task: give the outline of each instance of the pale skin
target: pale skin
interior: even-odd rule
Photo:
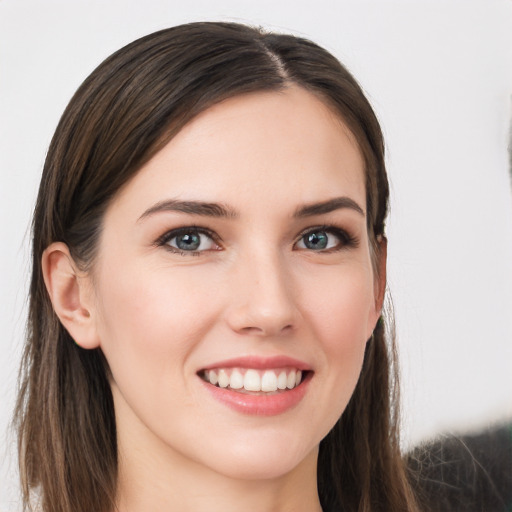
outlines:
[[[315,96],[295,86],[280,92],[256,93],[227,100],[205,111],[189,123],[119,192],[107,209],[98,254],[89,273],[80,271],[63,243],[53,243],[43,255],[45,281],[55,309],[64,326],[83,349],[102,348],[110,366],[118,435],[119,459],[118,509],[122,512],[175,511],[321,512],[316,485],[317,446],[341,415],[353,391],[360,372],[365,347],[380,315],[385,287],[385,241],[381,239],[378,261],[372,263],[367,232],[364,165],[356,140],[344,124]],[[202,376],[203,370],[227,359],[248,356],[263,358],[283,356],[304,362],[309,378],[306,390],[299,402],[277,414],[260,415],[237,410],[214,398]]]

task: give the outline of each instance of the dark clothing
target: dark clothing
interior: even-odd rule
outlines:
[[[407,456],[408,465],[413,471],[413,485],[419,496],[419,502],[428,512],[512,512],[512,425],[508,424],[497,428],[473,435],[451,436],[418,447]]]

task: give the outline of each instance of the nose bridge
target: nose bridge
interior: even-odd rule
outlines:
[[[229,322],[232,328],[238,332],[269,336],[278,335],[285,331],[293,329],[297,321],[297,311],[293,291],[293,279],[284,259],[277,249],[273,250],[259,248],[248,255],[239,259],[233,276],[236,281],[233,285],[236,292],[233,296],[232,306],[229,318]]]

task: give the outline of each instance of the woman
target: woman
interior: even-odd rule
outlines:
[[[372,110],[355,80],[333,56],[309,41],[286,35],[267,34],[239,24],[195,23],[157,32],[126,46],[101,64],[77,91],[61,119],[48,152],[35,211],[29,329],[17,412],[22,483],[26,502],[37,488],[42,511],[231,510],[416,510],[399,452],[393,343],[386,344],[382,309],[385,287],[386,240],[384,234],[388,195],[381,130]]]

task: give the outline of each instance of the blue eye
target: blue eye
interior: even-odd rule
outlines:
[[[354,245],[355,241],[350,236],[340,229],[334,228],[315,228],[303,234],[297,243],[296,248],[314,251],[326,251],[340,249],[348,245]]]
[[[302,239],[305,247],[309,249],[316,250],[323,250],[328,248],[329,242],[329,236],[326,232],[321,231],[315,232],[305,235]]]
[[[198,250],[201,245],[201,236],[196,233],[186,234],[177,236],[172,239],[175,243],[177,248],[188,251],[189,250],[194,251]]]
[[[214,241],[212,236],[208,233],[206,231],[191,227],[186,227],[173,230],[165,234],[158,244],[167,246],[169,249],[183,253],[188,252],[193,254],[199,252],[218,249],[218,245]]]

